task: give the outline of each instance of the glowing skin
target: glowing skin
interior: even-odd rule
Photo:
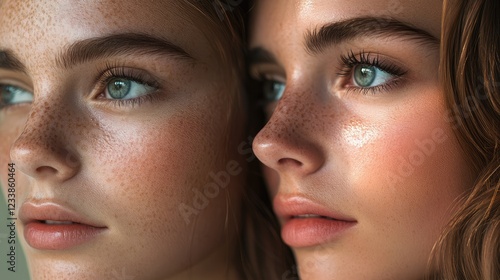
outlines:
[[[302,279],[422,279],[432,246],[450,217],[455,200],[471,185],[472,175],[449,122],[444,97],[438,78],[439,49],[441,1],[327,0],[303,1],[258,1],[252,22],[251,53],[254,62],[250,69],[255,77],[275,81],[274,87],[268,85],[264,88],[266,95],[280,100],[268,105],[269,121],[256,137],[253,146],[256,155],[265,165],[265,174],[277,213],[283,225],[282,237],[293,249]],[[306,40],[323,26],[365,17],[386,18],[373,20],[362,29],[351,29],[351,36],[340,39],[330,39],[343,33],[338,28],[320,48]],[[395,33],[395,21],[400,21],[424,32]],[[320,214],[349,222],[344,223],[311,216]],[[372,26],[380,26],[380,30],[394,30],[382,33]],[[280,83],[286,83],[285,91],[281,92]]]
[[[212,47],[213,38],[205,38],[204,19],[191,16],[174,1],[44,1],[2,0],[0,4],[0,50],[16,58],[23,67],[0,66],[0,79],[5,101],[8,94],[5,85],[13,85],[29,93],[16,91],[12,106],[2,108],[0,112],[0,167],[14,161],[17,169],[17,210],[25,203],[62,206],[105,230],[82,244],[56,250],[35,248],[23,239],[24,226],[18,222],[19,236],[23,243],[33,279],[108,279],[129,276],[139,279],[214,279],[235,278],[231,261],[234,236],[232,218],[238,215],[240,192],[245,172],[236,149],[243,133],[230,120],[242,128],[243,116],[235,113],[228,119],[228,112],[242,112],[233,101],[238,91],[229,83],[226,69]],[[62,65],[60,57],[69,47],[87,40],[122,33],[138,33],[163,39],[184,50],[186,54],[147,50],[119,52]],[[210,172],[232,172],[229,184],[205,203],[196,202],[196,191],[204,193],[206,185],[215,182]],[[125,103],[111,98],[122,97],[129,86],[131,91]],[[183,215],[179,208],[183,204],[197,212]],[[6,168],[0,173],[1,185],[7,186]],[[34,102],[30,102],[29,94],[34,92]],[[142,84],[127,76],[142,80]],[[56,242],[55,247],[67,246]]]

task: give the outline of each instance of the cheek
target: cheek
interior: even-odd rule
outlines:
[[[380,246],[376,251],[385,252],[393,250],[403,263],[405,258],[420,258],[424,264],[430,250],[442,229],[450,219],[454,204],[472,182],[472,176],[450,124],[445,121],[445,111],[444,106],[413,102],[415,109],[406,108],[391,118],[383,117],[391,122],[383,124],[372,123],[377,129],[377,138],[361,148],[353,146],[349,149],[351,174],[348,185],[353,186],[349,193],[354,211],[359,212],[359,219],[371,240],[386,240],[378,245],[370,241],[367,246]],[[408,252],[413,252],[412,256],[396,252],[406,247]],[[438,99],[433,104],[442,104]]]
[[[147,209],[163,209],[164,215],[145,215],[142,221],[149,219],[154,220],[169,219],[179,215],[178,207],[180,203],[190,203],[194,195],[193,188],[201,188],[207,179],[209,171],[213,169],[219,169],[221,163],[213,152],[216,148],[218,137],[212,133],[207,133],[207,127],[203,123],[186,119],[168,118],[152,126],[133,127],[129,124],[127,129],[119,132],[115,131],[108,140],[113,144],[102,150],[98,159],[89,167],[94,171],[100,171],[98,177],[103,187],[102,191],[112,199],[115,208],[125,212],[147,212]],[[128,204],[127,209],[120,208],[120,204]]]
[[[158,265],[157,269],[164,269],[158,259],[163,259],[170,263],[169,267],[183,267],[189,259],[194,261],[224,240],[224,223],[227,211],[236,211],[226,207],[227,193],[234,193],[243,183],[239,177],[231,177],[229,186],[217,189],[218,195],[207,199],[205,187],[214,181],[210,174],[223,172],[232,157],[223,152],[226,146],[224,143],[226,127],[222,118],[212,112],[212,118],[206,118],[208,106],[204,105],[205,109],[194,110],[200,114],[191,115],[183,113],[176,116],[160,116],[153,121],[145,122],[123,120],[102,125],[98,139],[91,147],[99,147],[88,151],[88,166],[82,175],[95,182],[94,197],[100,202],[102,214],[106,216],[114,235],[114,240],[126,245],[123,249],[125,255],[135,251],[156,253],[142,256],[141,260],[144,266]],[[230,200],[238,206],[238,198],[234,197]],[[186,207],[196,212],[186,214]]]
[[[358,167],[359,173],[352,173],[357,177],[351,178],[356,182],[352,185],[358,186],[364,190],[358,192],[374,206],[380,206],[381,199],[387,202],[386,207],[379,207],[386,212],[390,206],[412,215],[433,216],[432,212],[438,208],[443,211],[450,205],[451,201],[465,189],[464,182],[457,179],[458,175],[463,174],[466,170],[464,161],[460,156],[459,148],[451,130],[439,127],[414,126],[411,130],[394,134],[389,133],[382,136],[377,144],[373,145],[369,154],[374,156],[370,159],[364,159]],[[411,220],[415,218],[401,213],[400,218]],[[395,211],[389,214],[397,216],[399,212]]]

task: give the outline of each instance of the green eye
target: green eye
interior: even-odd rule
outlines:
[[[286,86],[284,83],[272,80],[265,80],[263,84],[263,89],[264,97],[267,102],[272,102],[280,100],[285,90]]]
[[[375,87],[386,83],[394,76],[382,70],[375,66],[369,65],[359,65],[354,68],[353,79],[356,86],[366,88]]]
[[[115,99],[119,100],[124,99],[131,99],[139,97],[147,94],[155,90],[155,88],[139,82],[124,78],[112,78],[108,83],[106,87],[106,98],[111,99]]]
[[[0,108],[13,105],[24,103],[31,103],[33,100],[33,94],[30,92],[20,87],[15,86],[11,85],[0,85]]]

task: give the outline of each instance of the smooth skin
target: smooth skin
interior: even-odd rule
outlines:
[[[235,97],[238,93],[236,85],[228,82],[228,69],[217,54],[203,18],[187,12],[175,1],[85,1],[63,0],[44,1],[2,0],[0,4],[0,50],[16,60],[15,65],[4,62],[0,69],[0,83],[3,104],[0,113],[0,167],[12,162],[16,163],[17,201],[18,209],[25,203],[61,205],[106,228],[105,232],[88,242],[65,250],[41,250],[33,248],[24,241],[22,223],[18,227],[33,279],[113,279],[117,277],[133,277],[139,279],[234,279],[235,271],[231,261],[234,237],[232,217],[237,216],[241,189],[245,174],[236,146],[241,142],[242,131],[234,128],[244,121]],[[77,60],[63,59],[70,47],[98,38],[125,33],[136,33],[166,40],[178,48],[172,54],[140,48]],[[206,201],[197,196],[209,184],[215,182],[210,173],[231,172],[230,183]],[[7,171],[0,173],[3,186],[7,186]],[[129,85],[131,94],[123,95]]]
[[[421,279],[426,269],[429,255],[434,243],[453,212],[454,203],[472,184],[473,174],[455,137],[438,75],[440,30],[442,1],[330,0],[297,1],[258,1],[253,15],[251,40],[252,72],[255,78],[264,80],[264,94],[269,102],[266,108],[269,120],[256,137],[253,146],[256,155],[262,161],[270,193],[275,201],[307,200],[343,217],[351,219],[355,224],[331,238],[309,246],[302,246],[293,233],[283,231],[282,239],[292,247],[297,260],[300,279]],[[348,29],[350,35],[339,40],[339,34],[353,24],[340,27],[319,45],[308,41],[323,26],[368,17],[375,18],[368,27]],[[419,32],[396,32],[392,20],[401,22]],[[285,224],[285,217],[278,217]]]

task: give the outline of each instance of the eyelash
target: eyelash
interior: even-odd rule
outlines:
[[[357,54],[355,54],[352,50],[346,55],[342,55],[340,59],[341,66],[337,76],[351,78],[354,70],[356,66],[365,65],[373,66],[395,77],[388,82],[378,86],[361,88],[355,86],[351,87],[347,87],[347,93],[354,90],[359,92],[364,95],[375,94],[381,91],[387,91],[398,85],[401,80],[400,78],[404,76],[407,72],[407,71],[395,65],[386,62],[380,61],[379,55],[373,54],[363,51]]]
[[[126,106],[135,107],[147,102],[151,102],[160,97],[157,93],[161,88],[160,84],[152,78],[146,76],[142,71],[116,64],[106,64],[106,70],[101,73],[97,81],[99,92],[98,98],[110,103],[116,107],[122,107]],[[134,82],[152,87],[154,90],[151,94],[146,94],[136,98],[126,99],[104,99],[107,86],[111,79],[121,78],[130,80]]]

